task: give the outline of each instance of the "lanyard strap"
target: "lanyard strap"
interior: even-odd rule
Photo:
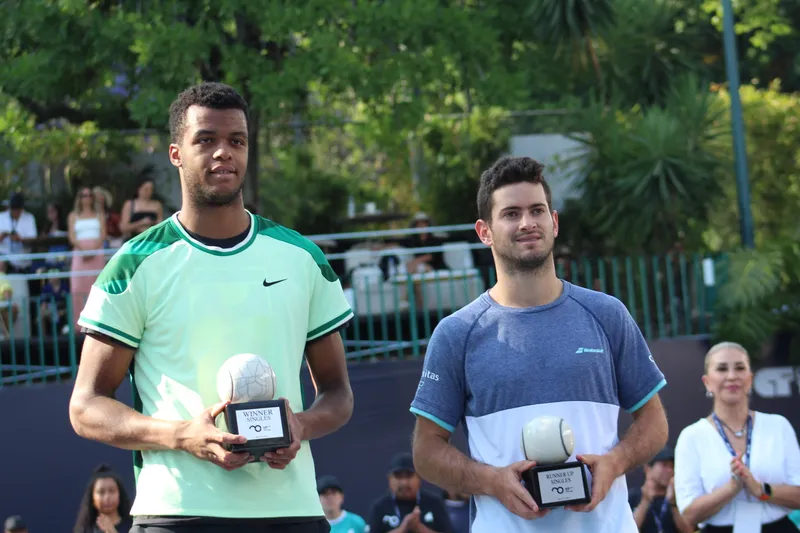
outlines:
[[[745,452],[742,459],[745,465],[749,467],[752,439],[752,431],[753,427],[752,418],[749,414],[748,416],[746,425],[747,429],[747,436]],[[724,431],[720,420],[715,413],[712,412],[712,417],[723,440],[732,456],[736,456],[737,455],[730,441]]]
[[[401,512],[400,511],[397,502],[396,497],[393,497],[394,507],[397,518],[402,520]],[[419,507],[420,503],[420,492],[418,492],[416,496],[416,506]]]
[[[664,522],[669,511],[669,502],[665,497],[661,507],[660,513],[656,513],[654,508],[651,509],[658,533],[662,533],[665,531],[663,525]]]

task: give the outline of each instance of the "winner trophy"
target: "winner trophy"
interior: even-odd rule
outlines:
[[[221,401],[231,401],[224,409],[225,422],[230,433],[247,437],[247,442],[243,444],[233,444],[226,446],[231,452],[247,452],[257,458],[266,453],[291,446],[292,440],[284,400],[273,400],[277,387],[276,376],[270,365],[262,358],[253,354],[240,354],[232,357],[226,361],[217,373],[217,390]]]
[[[527,460],[536,461],[536,466],[522,473],[522,477],[528,490],[539,508],[563,507],[568,505],[589,503],[592,499],[583,463],[579,461],[565,462],[574,452],[574,436],[571,428],[563,418],[552,416],[543,416],[531,420],[522,429],[522,450]]]

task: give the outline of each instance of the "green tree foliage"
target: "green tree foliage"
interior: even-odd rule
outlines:
[[[800,203],[800,120],[798,114],[800,99],[797,95],[780,93],[777,83],[766,89],[759,89],[752,86],[741,86],[740,91],[745,125],[746,141],[752,208],[757,245],[764,245],[775,239],[797,239],[800,235],[800,225],[797,210]],[[734,169],[730,164],[721,180],[724,193],[713,201],[711,223],[706,232],[706,243],[714,250],[730,250],[739,246],[737,194]],[[729,93],[722,88],[718,94],[721,102],[727,109],[730,104]],[[726,144],[721,147],[726,153],[725,158],[732,161],[732,144]],[[729,114],[726,110],[724,128],[729,129]]]
[[[421,185],[421,207],[434,217],[436,224],[458,224],[474,221],[477,217],[476,197],[481,173],[507,150],[509,134],[502,110],[477,108],[472,115],[463,118],[459,117],[454,118],[444,117],[432,119],[422,128],[421,139],[424,155],[423,179]]]
[[[722,161],[716,153],[725,132],[719,127],[724,109],[692,76],[676,80],[667,94],[664,105],[616,111],[615,105],[596,104],[579,118],[585,134],[574,137],[585,145],[585,149],[575,156],[583,165],[579,183],[583,198],[567,207],[564,216],[571,219],[563,237],[575,248],[606,255],[616,253],[662,253],[680,242],[691,247],[699,240],[697,225],[704,229],[709,211],[708,199],[721,194],[720,175]]]

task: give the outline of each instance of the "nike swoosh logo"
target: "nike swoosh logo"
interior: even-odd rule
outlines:
[[[267,287],[286,281],[286,279],[284,279],[272,282],[269,282],[265,279],[262,286]]]

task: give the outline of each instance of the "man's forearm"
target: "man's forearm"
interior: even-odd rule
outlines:
[[[686,520],[681,514],[677,507],[676,503],[671,503],[670,506],[671,514],[674,522],[677,528],[680,533],[693,533],[694,529]]]
[[[658,409],[654,406],[649,408],[647,412],[635,419],[622,439],[609,453],[614,459],[620,471],[620,475],[624,475],[653,458],[666,444],[668,439],[668,428],[666,416],[658,403]]]
[[[474,495],[484,495],[489,494],[491,477],[497,471],[494,467],[474,461],[449,443],[437,437],[430,437],[421,442],[415,442],[414,449],[414,461],[417,470],[424,479],[438,486],[458,492]],[[419,450],[424,450],[424,453],[415,453]]]
[[[181,422],[157,419],[143,415],[115,399],[104,396],[96,396],[91,398],[73,400],[70,404],[70,420],[74,429],[79,436],[123,449],[136,450],[155,450],[174,449],[177,445],[177,433]]]
[[[301,440],[308,440],[317,439],[337,431],[349,421],[353,410],[353,398],[352,389],[347,386],[324,391],[318,395],[308,410],[297,413],[296,417],[303,428],[303,434]]]

